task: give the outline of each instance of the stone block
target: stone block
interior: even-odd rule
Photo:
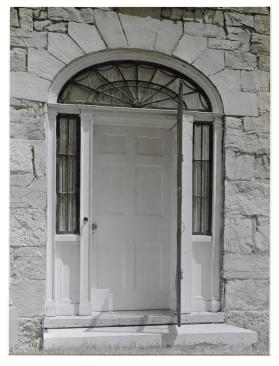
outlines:
[[[240,43],[250,45],[250,42],[251,34],[250,30],[241,28],[239,27],[233,27],[227,26],[227,31],[228,33],[226,38],[229,40],[238,40]]]
[[[24,140],[11,140],[10,143],[10,170],[11,174],[21,174],[32,173],[32,154],[31,147],[29,142]]]
[[[253,130],[245,130],[234,128],[229,128],[225,130],[224,143],[224,148],[229,148],[234,151],[239,153],[266,154],[270,152],[270,146],[269,135],[266,133],[262,133],[258,131],[253,132]],[[253,118],[254,121],[258,120]]]
[[[10,8],[10,26],[13,27],[19,27],[18,14],[16,9],[12,8]]]
[[[268,310],[269,298],[269,284],[268,280],[249,279],[247,280],[227,280],[225,287],[225,307],[226,311],[264,311]]]
[[[127,43],[120,23],[117,13],[95,9],[95,23],[100,33],[106,44],[110,48],[127,47]]]
[[[20,28],[25,31],[32,31],[33,29],[33,14],[32,9],[28,8],[19,8],[19,18]]]
[[[10,51],[10,70],[13,71],[26,71],[26,50],[19,48],[15,48]]]
[[[53,32],[62,33],[66,33],[67,31],[67,23],[65,22],[60,22],[58,23],[54,23],[47,26],[45,27],[46,31]]]
[[[45,176],[46,174],[46,167],[47,155],[46,150],[47,152],[47,147],[45,141],[42,141],[38,140],[36,141],[32,141],[33,162],[33,174],[37,177]]]
[[[44,315],[45,295],[45,280],[21,280],[17,281],[11,281],[10,286],[10,293],[13,300],[13,304],[15,305],[17,310],[18,316],[31,317],[41,316]]]
[[[27,103],[30,105],[26,107],[21,106],[21,108],[11,106],[10,113],[10,134],[11,138],[15,139],[34,140],[43,140],[45,137],[44,123],[45,119],[45,113],[42,104],[38,103]]]
[[[232,11],[249,14],[269,14],[270,12],[270,8],[268,7],[262,7],[258,6],[256,7],[236,7],[222,8],[223,10],[228,9],[226,10]]]
[[[225,125],[226,129],[228,128],[237,129],[242,128],[242,119],[233,117],[227,117],[226,115],[225,121]]]
[[[224,51],[222,50],[207,49],[198,56],[192,64],[196,67],[206,75],[209,76],[214,74],[223,69],[224,69]]]
[[[233,151],[226,149],[225,156],[225,170],[226,178],[230,180],[248,180],[254,177],[254,172],[255,160],[254,156],[249,154],[237,153]]]
[[[270,93],[268,92],[258,92],[258,94],[259,110],[261,114],[268,113],[269,113],[270,109]]]
[[[270,71],[270,57],[266,55],[258,55],[258,67],[260,70],[269,71]]]
[[[226,92],[240,92],[241,90],[241,85],[240,70],[232,70],[226,69],[219,72],[218,72],[211,76],[210,79],[217,88],[219,91]]]
[[[184,8],[183,11],[182,15],[182,19],[185,21],[193,21],[191,22],[195,21],[195,12],[194,8]]]
[[[252,346],[252,353],[254,354],[269,355],[269,311],[244,311],[246,312],[240,311],[225,311],[225,322],[232,325],[237,326],[256,331],[258,336],[258,342]]]
[[[29,318],[23,317],[18,319],[18,341],[16,347],[16,352],[31,352],[38,351],[42,346],[43,329],[42,326],[42,317],[37,317]]]
[[[206,11],[205,9],[205,14],[204,19],[205,23],[209,23],[214,24],[221,26],[225,25],[224,24],[224,16],[222,12],[223,11],[217,10],[207,9]]]
[[[10,213],[11,217],[10,226],[10,240],[11,246],[16,247],[45,247],[46,243],[46,214],[45,210],[40,209],[25,209],[22,208],[18,209],[11,209]],[[32,251],[36,251],[33,248]]]
[[[241,82],[242,90],[245,91],[269,91],[269,73],[264,71],[258,70],[250,71],[242,70],[241,73]]]
[[[263,215],[268,216],[270,208],[269,197],[269,184],[264,182],[254,181],[246,182],[248,181],[231,182],[233,181],[226,181],[225,184],[225,215],[241,215],[245,216],[258,215]]]
[[[260,216],[257,217],[257,222],[255,234],[255,248],[257,252],[267,252],[269,251],[270,233],[270,225],[269,223],[270,221],[268,217]]]
[[[161,8],[159,7],[119,7],[121,8],[117,8],[117,12],[123,14],[139,17],[148,17],[158,19],[162,18],[161,17]],[[170,10],[170,15],[172,14],[175,16],[179,14],[181,14],[182,10],[181,8],[169,8]],[[101,9],[106,10],[108,11],[116,8],[103,8]]]
[[[248,116],[258,116],[259,114],[258,102],[257,93],[247,92],[222,92],[221,95],[224,107],[224,112],[229,115]]]
[[[255,30],[257,33],[270,34],[270,16],[264,15],[255,15],[254,19],[255,21]]]
[[[270,179],[270,158],[269,154],[260,154],[255,156],[255,171],[254,176],[259,179]]]
[[[259,54],[268,55],[270,54],[270,36],[254,33],[252,35],[251,41],[250,52],[257,55]]]
[[[45,30],[45,27],[53,23],[49,20],[43,20],[41,21],[34,21],[34,29],[37,31],[41,31]]]
[[[71,38],[80,46],[85,53],[89,53],[99,51],[106,48],[106,46],[99,34],[95,26],[93,25],[78,23],[70,22],[68,25],[68,33]]]
[[[34,74],[45,79],[52,80],[54,77],[65,65],[62,61],[57,60],[57,58],[53,57],[48,51],[44,50],[38,50],[31,47],[28,51],[28,71]]]
[[[208,24],[193,22],[185,22],[184,25],[184,33],[187,34],[195,36],[214,37],[221,38],[225,38],[225,33],[223,27],[219,26],[215,24]]]
[[[15,28],[13,32],[11,29],[10,37],[11,36],[10,40],[11,46],[20,47],[27,47],[42,48],[46,48],[47,44],[47,33],[45,32],[35,32],[37,31],[29,32],[22,32],[22,30],[18,28]]]
[[[236,26],[240,27],[243,26],[247,26],[251,28],[254,28],[254,17],[251,15],[249,15],[237,12],[225,12],[224,15],[225,15],[226,25],[229,26]]]
[[[36,8],[38,9],[33,9],[33,19],[38,20],[46,20],[47,14],[47,8]]]
[[[162,18],[165,18],[173,20],[180,20],[184,17],[186,16],[187,18],[187,14],[188,8],[181,8],[173,7],[169,7],[167,8],[162,8]],[[193,13],[189,13],[194,16],[194,10]],[[186,14],[185,12],[186,10]]]
[[[65,64],[69,63],[73,60],[83,55],[84,55],[84,53],[82,49],[67,35],[66,34],[50,33],[48,36],[48,52],[52,54],[57,58],[64,62]]]
[[[140,17],[136,17],[123,14],[119,14],[119,16],[122,26],[124,32],[127,40],[128,46],[132,48],[153,49],[153,47],[156,37],[160,23],[159,19],[155,19],[148,17],[144,18]]]
[[[208,41],[208,48],[221,49],[227,50],[231,50],[238,49],[240,46],[240,42],[237,40],[227,40],[216,38],[209,38]]]
[[[258,254],[228,253],[224,253],[223,266],[223,277],[228,280],[233,279],[244,279],[242,280],[251,279],[269,279],[269,255]],[[241,228],[238,229],[241,230]]]
[[[178,44],[173,53],[173,55],[187,62],[191,63],[197,58],[200,53],[204,51],[207,47],[207,41],[204,37],[199,37],[191,36],[184,34],[180,40]]]
[[[157,36],[155,41],[154,48],[155,50],[166,53],[171,55],[183,33],[183,26],[181,22],[177,23],[167,20],[162,20],[159,27]]]
[[[47,100],[48,91],[50,83],[50,81],[29,73],[23,72],[11,72],[10,79],[10,95],[11,97],[27,99],[37,101],[43,101],[43,102]]]
[[[249,254],[253,252],[254,244],[253,237],[254,223],[252,218],[248,218],[244,216],[238,215],[225,215],[224,240],[224,251],[231,253],[239,253],[243,254],[244,253]]]
[[[51,20],[59,21],[59,20],[75,22],[81,22],[83,21],[81,17],[80,12],[76,9],[72,7],[49,7],[48,10],[47,18]]]
[[[94,24],[95,20],[95,10],[91,8],[81,8],[80,10],[79,8],[80,16],[83,22],[87,23]]]
[[[12,281],[39,280],[44,280],[46,277],[46,255],[44,247],[31,247],[21,248],[23,247],[15,248],[17,247],[11,249],[11,255],[10,276]]]
[[[66,22],[61,22],[53,23],[49,20],[44,20],[42,21],[35,21],[34,24],[34,29],[38,31],[45,31],[62,33],[66,33],[67,29]]]
[[[233,69],[237,69],[252,70],[256,68],[257,63],[257,59],[255,55],[248,53],[243,52],[236,50],[232,51],[225,51],[225,66],[230,68]]]
[[[263,134],[269,134],[270,130],[270,119],[269,115],[263,115],[256,118],[254,117],[244,117],[243,122],[243,127],[247,134],[258,134],[258,136],[262,136]],[[266,139],[270,137],[267,135],[268,136],[265,135]]]
[[[35,178],[33,174],[20,175],[11,175],[10,180],[10,207],[15,208],[46,209],[46,192],[47,188],[46,179],[44,176]]]

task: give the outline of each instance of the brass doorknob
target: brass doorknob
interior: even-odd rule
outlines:
[[[92,231],[94,232],[98,227],[99,226],[95,223],[92,223]]]

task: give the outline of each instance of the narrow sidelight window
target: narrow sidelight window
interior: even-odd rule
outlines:
[[[80,191],[80,121],[79,116],[73,115],[59,114],[57,117],[56,140],[56,225],[56,234],[79,234]]]
[[[193,222],[192,230],[194,234],[211,235],[211,221],[212,199],[212,159],[213,137],[212,123],[195,122],[193,128]]]

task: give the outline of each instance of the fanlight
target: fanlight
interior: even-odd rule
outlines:
[[[204,92],[194,81],[175,71],[164,66],[146,62],[126,61],[113,62],[98,64],[90,67],[73,76],[64,86],[61,91],[58,100],[59,103],[72,103],[102,105],[108,105],[141,108],[152,108],[173,109],[177,109],[179,86],[179,81],[183,79],[183,97],[184,109],[188,110],[203,111],[212,111],[210,102],[207,96]]]

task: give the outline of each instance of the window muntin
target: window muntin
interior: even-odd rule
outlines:
[[[80,119],[78,115],[72,115],[60,114],[57,116],[56,135],[56,234],[79,234],[80,196]]]
[[[183,109],[187,110],[204,111],[212,111],[210,102],[207,96],[201,88],[191,79],[167,67],[146,62],[126,61],[116,61],[107,63],[97,64],[86,69],[73,76],[63,87],[58,98],[58,103],[68,103],[89,104],[145,108],[177,109],[179,89],[179,80],[183,79]]]
[[[193,195],[192,228],[193,234],[207,235],[211,235],[211,226],[212,194],[212,164],[213,142],[213,128],[212,123],[199,122],[195,122],[193,126]]]

